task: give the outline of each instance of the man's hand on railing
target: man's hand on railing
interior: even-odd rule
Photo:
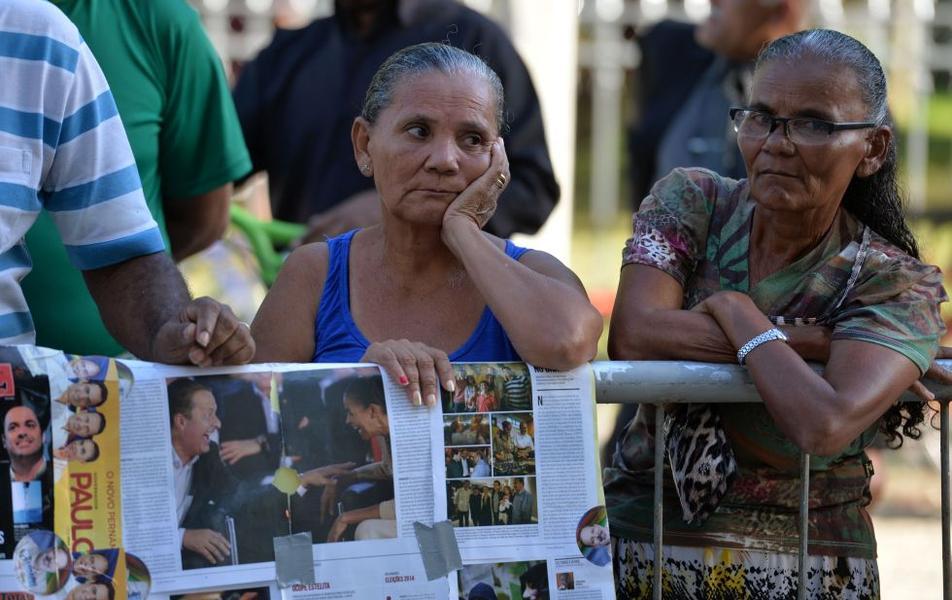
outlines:
[[[201,366],[247,363],[254,355],[255,347],[248,327],[240,322],[228,307],[210,298],[191,299],[185,281],[169,256],[161,251],[101,268],[84,270],[83,275],[108,330],[127,350],[140,359],[171,364],[195,364]]]
[[[153,345],[153,360],[171,364],[190,363],[204,367],[221,365],[246,364],[255,354],[255,345],[247,324],[240,322],[228,306],[206,297],[191,300],[175,317],[168,320],[159,330]]]

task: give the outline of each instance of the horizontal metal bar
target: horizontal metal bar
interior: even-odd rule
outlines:
[[[592,364],[595,376],[596,402],[604,404],[676,403],[755,403],[761,401],[746,368],[733,364],[718,364],[681,361],[597,361]],[[936,394],[952,395],[952,386],[945,386],[929,380],[924,380],[925,385]],[[922,401],[918,397],[907,391],[901,398],[902,401]],[[940,360],[938,364],[952,371],[952,360]],[[813,364],[814,371],[822,372],[822,366]]]

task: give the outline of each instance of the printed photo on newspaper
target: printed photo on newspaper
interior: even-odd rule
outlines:
[[[517,363],[453,364],[456,377],[455,393],[443,392],[443,428],[434,445],[434,462],[444,461],[446,513],[454,526],[464,566],[450,580],[451,598],[462,600],[492,598],[554,598],[581,594],[587,598],[614,598],[610,542],[597,451],[593,380],[588,366],[569,372],[553,372]]]
[[[441,598],[449,592],[447,580],[428,582],[413,530],[413,522],[433,523],[435,507],[428,432],[439,419],[438,413],[414,408],[401,390],[389,384],[374,365],[257,365],[236,369],[202,370],[128,362],[136,381],[122,411],[138,418],[123,431],[122,449],[125,547],[144,559],[152,572],[153,593],[186,594],[221,586],[285,583],[292,588],[361,595],[368,589],[383,589],[397,582],[418,582]],[[305,568],[281,580],[287,557],[276,551],[275,539],[307,535]],[[290,558],[299,559],[302,551],[295,551]]]
[[[591,371],[584,367],[568,373],[545,372],[520,363],[455,365],[457,390],[431,409],[413,406],[403,388],[372,365],[274,364],[202,369],[90,357],[71,357],[43,348],[0,348],[0,407],[4,420],[0,498],[10,499],[0,532],[0,593],[29,592],[40,598],[292,598],[296,600],[354,598],[546,598],[585,589],[588,598],[613,598],[608,533],[598,471]],[[432,537],[418,537],[418,527],[437,524]]]

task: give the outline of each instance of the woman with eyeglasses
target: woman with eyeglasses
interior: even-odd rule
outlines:
[[[665,598],[794,597],[798,583],[800,453],[811,454],[807,598],[879,598],[875,537],[867,510],[871,465],[863,450],[880,430],[894,446],[919,435],[926,407],[896,400],[930,368],[944,329],[937,305],[946,299],[939,270],[920,261],[916,243],[905,222],[897,184],[897,148],[887,109],[885,76],[876,57],[857,40],[835,31],[811,30],[780,38],[764,49],[756,63],[748,105],[729,111],[749,178],[737,182],[703,169],[677,169],[656,184],[634,218],[634,235],[626,244],[620,286],[611,323],[609,353],[616,360],[689,360],[745,364],[764,404],[670,405],[663,415],[643,404],[621,440],[606,483],[619,598],[651,597],[654,555],[652,536],[654,446],[665,443],[663,581]],[[666,440],[654,440],[655,419],[665,418]],[[816,373],[806,361],[825,362],[824,373]]]

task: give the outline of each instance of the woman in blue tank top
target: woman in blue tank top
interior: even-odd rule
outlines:
[[[444,44],[420,44],[397,52],[381,66],[370,85],[361,114],[353,123],[352,140],[359,171],[373,179],[381,201],[382,223],[323,242],[304,246],[292,253],[252,324],[257,345],[256,361],[375,362],[406,387],[415,403],[435,404],[440,380],[450,392],[455,386],[449,361],[525,361],[548,368],[569,369],[593,358],[603,323],[576,276],[551,255],[524,249],[482,231],[509,179],[509,165],[499,132],[503,124],[503,92],[498,76],[478,57]]]

